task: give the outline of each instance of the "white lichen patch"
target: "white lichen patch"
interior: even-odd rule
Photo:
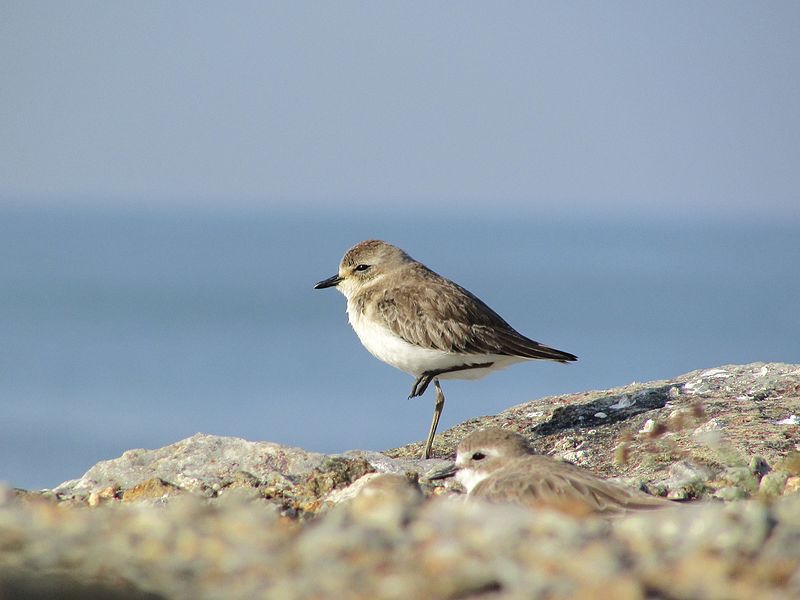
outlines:
[[[648,419],[643,425],[643,426],[639,431],[639,433],[649,433],[653,431],[655,427],[655,423],[653,419]]]
[[[714,368],[703,372],[700,376],[700,380],[707,378],[728,378],[732,376],[729,372],[723,369],[719,368]]]
[[[776,424],[781,425],[800,425],[800,417],[793,414],[781,420],[776,422]]]
[[[682,391],[690,395],[695,395],[701,390],[697,389],[703,384],[703,380],[698,380],[694,381],[683,383]]]
[[[636,403],[635,399],[634,399],[627,395],[623,395],[617,402],[609,407],[610,409],[615,410],[619,410],[627,408],[634,405]]]

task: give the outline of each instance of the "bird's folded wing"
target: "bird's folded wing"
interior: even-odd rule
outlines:
[[[469,354],[491,354],[536,359],[547,359],[565,362],[576,359],[573,355],[543,345],[520,334],[483,302],[466,290],[449,281],[441,283],[434,280],[423,288],[394,287],[374,295],[368,309],[369,316],[409,343],[426,348]]]
[[[601,480],[567,463],[559,463],[545,457],[541,465],[531,465],[523,469],[504,469],[478,484],[473,491],[473,495],[491,502],[509,501],[510,497],[516,498],[517,502],[533,507],[551,507],[575,513],[614,515],[634,511],[662,508],[673,505],[667,500],[651,496]],[[541,458],[532,457],[527,461]]]

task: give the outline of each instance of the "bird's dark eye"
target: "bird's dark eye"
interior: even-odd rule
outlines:
[[[476,452],[471,456],[472,460],[481,460],[485,458],[485,454],[484,454],[480,452]]]
[[[356,266],[354,270],[357,271],[365,271],[370,268],[370,265],[364,264],[360,264]]]

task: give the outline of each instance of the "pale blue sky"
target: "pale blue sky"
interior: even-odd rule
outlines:
[[[610,2],[443,2],[313,2],[38,2],[5,0],[0,9],[0,199],[5,202],[90,202],[117,204],[363,210],[373,201],[388,209],[424,209],[429,212],[501,210],[552,215],[753,216],[796,217],[800,209],[800,2]]]

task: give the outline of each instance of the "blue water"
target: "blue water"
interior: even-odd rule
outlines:
[[[313,283],[334,273],[343,251],[359,240],[377,236],[392,241],[434,269],[469,288],[528,336],[580,356],[577,364],[524,363],[476,382],[445,381],[447,400],[440,431],[463,420],[543,396],[673,376],[697,368],[761,360],[800,362],[800,244],[797,223],[671,223],[554,221],[509,215],[492,220],[419,215],[347,217],[263,214],[1,208],[0,223],[0,479],[25,488],[50,487],[81,474],[98,460],[115,457],[128,448],[163,446],[200,431],[283,443],[331,453],[352,448],[383,449],[424,438],[432,409],[432,392],[409,402],[410,377],[375,360],[360,345],[346,321],[343,297],[334,290],[313,291]]]

